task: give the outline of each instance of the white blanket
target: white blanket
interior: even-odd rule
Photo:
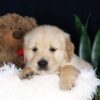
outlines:
[[[70,91],[66,91],[60,90],[59,85],[59,77],[56,75],[55,74],[51,75],[38,75],[33,77],[33,79],[27,80],[20,80],[18,76],[19,72],[20,71],[16,69],[14,65],[10,64],[12,65],[7,64],[9,65],[4,65],[4,67],[2,68],[0,68],[0,100],[92,100],[93,97],[96,92],[97,86],[100,85],[100,80],[96,78],[95,72],[94,70],[86,71],[87,70],[82,71],[77,80],[76,83],[75,87],[71,90]]]

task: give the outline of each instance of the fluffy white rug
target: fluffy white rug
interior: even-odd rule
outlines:
[[[29,80],[20,80],[18,76],[19,72],[11,63],[11,65],[7,64],[9,65],[4,65],[4,67],[0,69],[0,100],[92,100],[93,97],[96,92],[96,89],[99,84],[100,86],[100,80],[96,78],[95,72],[94,70],[86,71],[82,71],[78,78],[76,82],[76,86],[70,91],[63,91],[59,89],[59,77],[56,75],[39,75],[34,77],[33,79]]]

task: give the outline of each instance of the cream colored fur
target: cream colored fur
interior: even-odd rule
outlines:
[[[88,63],[80,58],[74,54],[74,46],[72,42],[71,43],[70,35],[57,27],[55,26],[43,25],[35,28],[27,34],[26,35],[24,39],[24,51],[26,63],[26,68],[22,70],[20,77],[23,79],[24,78],[30,78],[31,75],[40,74],[46,74],[57,73],[59,74],[64,72],[64,73],[61,77],[60,76],[61,80],[60,84],[61,88],[65,90],[68,89],[72,89],[75,83],[75,80],[78,76],[81,70],[85,69],[87,70],[92,69],[92,66]],[[48,63],[48,70],[39,70],[38,61],[42,59],[45,59]],[[52,48],[56,50],[53,52],[50,51],[51,47]],[[33,49],[35,49],[38,51],[33,51]],[[58,70],[62,68],[65,70]],[[62,72],[60,71],[64,71]],[[69,71],[69,75],[68,73]]]

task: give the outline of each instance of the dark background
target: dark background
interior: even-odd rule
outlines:
[[[74,15],[78,15],[81,19],[84,24],[89,14],[91,14],[90,20],[89,21],[88,32],[92,42],[93,40],[96,32],[100,27],[100,0],[0,0],[0,15],[3,15],[9,12],[11,13],[15,13],[15,12],[19,14],[25,16],[23,15],[31,16],[35,17],[39,24],[47,24],[56,25],[63,29],[71,34],[72,39],[76,46],[78,46],[78,36],[76,32],[74,18],[73,14]]]

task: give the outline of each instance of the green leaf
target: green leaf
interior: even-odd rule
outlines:
[[[74,15],[75,19],[75,22],[76,30],[79,36],[81,36],[83,32],[84,28],[84,27],[80,19],[77,15]]]
[[[89,38],[86,30],[84,26],[84,29],[81,36],[79,48],[79,56],[85,60],[89,62],[91,61],[91,48],[90,39]]]
[[[100,65],[100,31],[99,29],[94,40],[92,51],[92,63],[94,66],[94,67],[98,68]]]
[[[85,24],[85,29],[87,30],[89,22],[90,16],[91,18],[91,14],[89,14]]]
[[[100,86],[98,86],[96,95],[95,96],[93,100],[100,100]]]

